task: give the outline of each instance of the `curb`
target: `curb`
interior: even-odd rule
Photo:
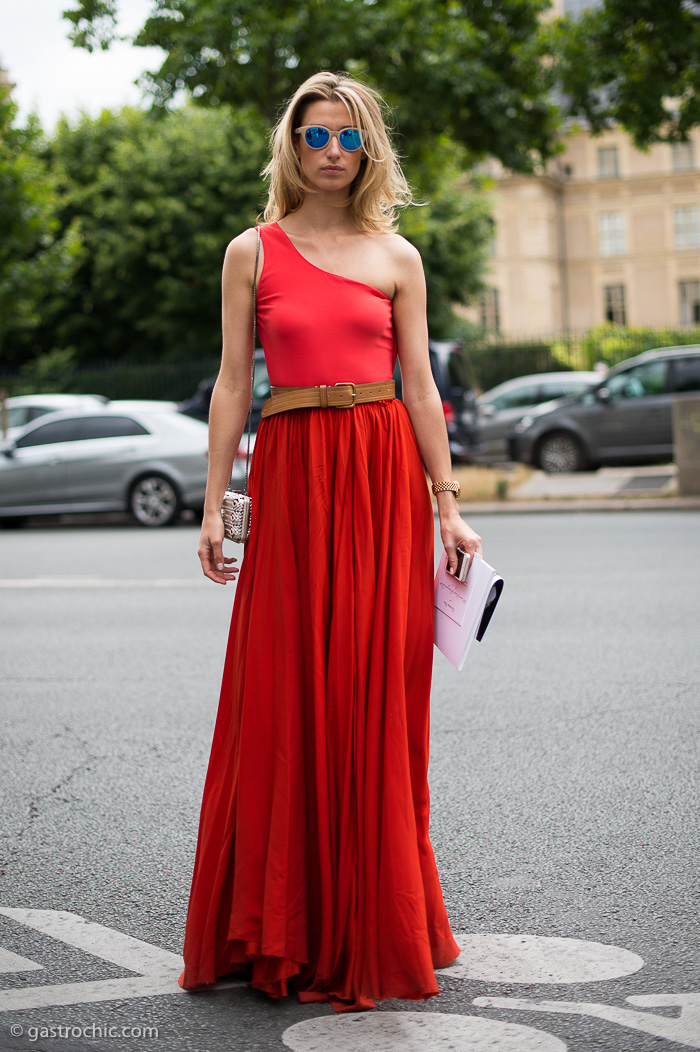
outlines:
[[[459,508],[461,515],[488,514],[576,513],[585,512],[679,511],[700,511],[700,497],[670,497],[666,498],[617,498],[595,499],[578,498],[538,500],[508,500],[501,502],[466,503],[460,501]],[[434,513],[437,518],[437,507],[434,505]]]

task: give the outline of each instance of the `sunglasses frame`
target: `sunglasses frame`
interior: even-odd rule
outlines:
[[[305,143],[311,150],[321,150],[327,147],[331,141],[333,137],[337,138],[339,146],[344,152],[355,153],[363,149],[362,134],[361,129],[350,126],[345,126],[336,130],[331,129],[323,125],[317,124],[311,124],[303,125],[295,129],[295,133],[302,134]],[[304,132],[311,128],[319,128],[327,132],[329,137],[326,143],[321,146],[313,147],[306,139]],[[360,137],[360,144],[354,149],[349,149],[343,146],[340,139],[340,135],[345,131],[357,132]]]

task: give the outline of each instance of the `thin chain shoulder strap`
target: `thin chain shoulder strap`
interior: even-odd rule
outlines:
[[[248,429],[246,463],[245,480],[243,489],[243,493],[247,495],[250,458],[250,447],[252,424],[253,398],[255,370],[255,354],[257,338],[257,278],[261,239],[260,227],[256,227],[257,233],[257,240],[253,288],[253,350],[251,366],[251,396],[248,417]]]

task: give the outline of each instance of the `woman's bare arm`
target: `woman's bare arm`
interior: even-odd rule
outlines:
[[[424,462],[432,481],[450,480],[452,476],[451,458],[442,402],[430,369],[426,312],[426,288],[422,262],[418,251],[403,238],[395,237],[392,246],[397,277],[393,313],[402,377],[403,400],[409,413]],[[455,572],[457,564],[456,547],[461,546],[469,552],[481,552],[481,538],[462,520],[454,494],[448,491],[437,494],[441,536],[448,558],[450,571]]]
[[[242,436],[250,404],[253,345],[253,297],[252,292],[257,236],[255,229],[249,229],[233,240],[227,248],[222,272],[222,315],[223,345],[221,366],[212,394],[209,418],[209,462],[203,521],[198,552],[204,574],[217,583],[225,584],[227,580],[234,579],[237,571],[234,558],[223,558],[222,547],[224,533],[221,512],[221,504],[230,478],[234,457]],[[262,269],[263,255],[261,246],[258,277]]]

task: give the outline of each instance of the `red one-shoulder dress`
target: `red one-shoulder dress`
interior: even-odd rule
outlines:
[[[427,999],[439,993],[434,972],[460,954],[448,923],[429,834],[429,707],[433,649],[433,512],[418,446],[406,408],[400,400],[383,400],[346,409],[301,408],[262,419],[251,464],[252,526],[236,588],[222,687],[203,799],[185,934],[183,988],[193,988],[238,971],[274,998],[294,991],[302,1002],[329,1002],[337,1012],[367,1009],[386,998]],[[276,222],[261,228],[265,257],[258,290],[259,329],[272,385],[301,386],[391,379],[395,358],[391,300],[376,288],[311,265]]]

